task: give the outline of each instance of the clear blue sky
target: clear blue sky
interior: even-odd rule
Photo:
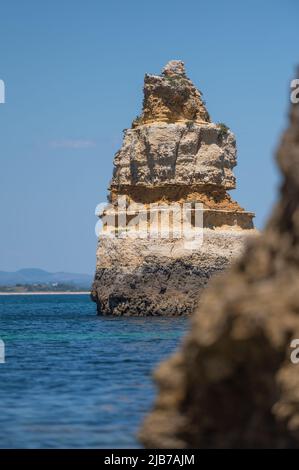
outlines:
[[[202,91],[213,121],[225,122],[236,134],[238,146],[237,189],[232,194],[246,209],[256,211],[256,226],[262,227],[275,198],[279,180],[272,156],[280,134],[286,123],[290,79],[295,77],[295,66],[299,61],[298,47],[299,41],[298,15],[299,9],[297,0],[206,1],[196,0],[105,1],[95,0],[2,0],[0,6],[0,78],[6,83],[6,105],[0,105],[0,177],[1,199],[0,270],[13,270],[25,267],[37,267],[54,271],[93,272],[95,264],[95,206],[106,198],[108,182],[111,176],[113,155],[121,143],[122,129],[130,126],[132,119],[140,112],[144,72],[157,73],[169,59],[184,59],[189,76]]]

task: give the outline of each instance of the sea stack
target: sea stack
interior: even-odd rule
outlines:
[[[212,123],[201,94],[186,75],[184,63],[175,59],[167,64],[160,75],[145,75],[143,109],[141,115],[134,120],[131,128],[124,131],[123,145],[114,158],[114,169],[110,187],[109,202],[99,215],[103,222],[103,229],[99,235],[96,272],[91,297],[97,304],[98,313],[105,315],[179,315],[192,313],[198,301],[200,292],[213,274],[223,270],[242,250],[246,237],[254,232],[253,221],[254,214],[243,209],[226,192],[236,187],[233,169],[236,164],[236,142],[233,133],[223,124]]]

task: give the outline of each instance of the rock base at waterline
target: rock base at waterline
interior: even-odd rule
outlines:
[[[212,276],[221,271],[241,252],[244,245],[245,238],[255,232],[251,230],[214,230],[204,229],[203,244],[194,250],[182,239],[175,240],[161,239],[152,240],[125,238],[104,238],[100,240],[97,256],[99,261],[92,290],[92,298],[97,304],[97,313],[103,315],[146,316],[175,316],[191,314],[194,309],[201,290]]]

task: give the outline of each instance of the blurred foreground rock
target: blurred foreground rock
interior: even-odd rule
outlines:
[[[160,366],[156,374],[159,391],[154,410],[146,419],[139,437],[146,447],[171,448],[282,448],[299,447],[299,365],[292,364],[290,342],[299,337],[299,105],[293,105],[290,114],[290,124],[282,139],[277,158],[283,177],[280,199],[266,228],[262,235],[251,240],[243,256],[222,275],[214,279],[202,297],[201,303],[192,320],[192,328],[178,353]]]

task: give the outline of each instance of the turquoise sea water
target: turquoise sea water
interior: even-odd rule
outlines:
[[[37,296],[0,296],[0,337],[6,344],[6,363],[0,365],[0,448],[123,448],[138,447],[136,433],[144,415],[150,410],[156,392],[150,376],[154,366],[174,350],[188,327],[188,320],[184,318],[108,318],[96,316],[95,307],[87,295],[41,295]]]

